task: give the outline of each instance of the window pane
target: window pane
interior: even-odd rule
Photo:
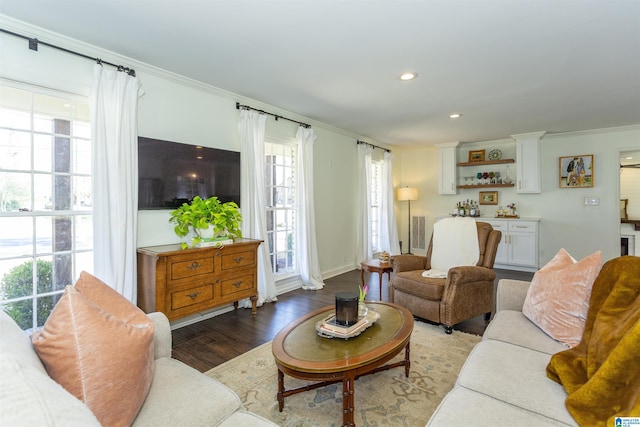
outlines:
[[[52,244],[53,238],[53,217],[47,216],[43,217],[36,217],[36,226],[35,230],[36,238],[36,254],[49,254],[53,252],[53,248]]]
[[[0,86],[0,127],[16,129],[31,129],[31,106],[32,100],[30,92],[4,86]]]
[[[34,171],[51,172],[52,170],[52,147],[53,139],[51,135],[36,134],[34,137]]]
[[[73,168],[73,173],[84,174],[89,174],[91,171],[91,148],[90,141],[86,140],[78,139],[73,139],[73,150],[72,154]]]
[[[75,238],[75,250],[85,250],[93,248],[93,229],[92,216],[88,215],[84,216],[75,216],[75,230],[74,234]]]
[[[47,174],[36,174],[34,177],[34,185],[35,193],[33,203],[34,201],[34,210],[39,211],[49,211],[54,208],[53,201],[52,185],[53,175]]]
[[[73,209],[76,210],[90,210],[92,205],[91,191],[91,187],[92,183],[90,177],[75,177],[73,180],[73,200],[74,204]]]
[[[76,253],[75,264],[75,275],[78,276],[81,271],[94,272],[93,263],[93,252],[80,252]]]
[[[33,219],[30,217],[0,217],[0,257],[15,257],[29,255],[33,252],[33,230],[32,223]]]
[[[27,296],[33,294],[33,269],[31,259],[19,258],[18,259],[8,260],[0,262],[0,293],[3,299],[9,299]]]
[[[4,129],[0,129],[0,168],[12,170],[30,170],[31,166],[31,135],[27,132],[22,132]]]
[[[31,211],[31,175],[26,173],[0,172],[0,212],[16,212],[21,210]]]

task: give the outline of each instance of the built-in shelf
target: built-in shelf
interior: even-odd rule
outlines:
[[[457,164],[457,166],[465,167],[468,166],[480,166],[487,165],[506,164],[515,163],[515,159],[501,159],[499,160],[475,161],[473,162],[462,162]],[[463,187],[458,187],[461,188]]]
[[[461,185],[457,186],[457,188],[462,189],[469,189],[482,188],[503,187],[513,187],[516,185],[512,183],[510,184],[506,184],[502,183],[504,184],[487,184],[467,185]]]
[[[621,218],[621,223],[627,223],[633,225],[635,230],[638,231],[640,231],[640,220],[622,219]]]

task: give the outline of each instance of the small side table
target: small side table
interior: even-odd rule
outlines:
[[[384,273],[388,273],[388,279],[390,279],[390,274],[393,270],[390,262],[381,262],[377,259],[373,260],[369,260],[361,263],[361,281],[363,286],[365,285],[364,280],[364,274],[366,271],[371,272],[377,272],[379,275],[379,290],[380,300],[382,300],[382,277]]]

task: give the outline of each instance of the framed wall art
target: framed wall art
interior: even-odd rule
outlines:
[[[482,205],[497,205],[498,203],[498,192],[496,191],[480,191],[479,194],[479,204]]]
[[[475,162],[484,161],[485,159],[485,150],[483,149],[481,150],[470,150],[469,153],[468,161],[471,162]]]
[[[587,155],[564,156],[559,158],[559,188],[588,188],[594,186],[594,156],[591,154]]]

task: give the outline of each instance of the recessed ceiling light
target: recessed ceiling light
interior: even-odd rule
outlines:
[[[452,113],[448,116],[452,119],[454,119],[462,117],[462,114],[460,113]]]
[[[400,77],[401,80],[406,81],[415,79],[418,75],[417,73],[409,72],[405,73],[403,73]]]
[[[629,156],[624,158],[627,160],[631,160],[634,158],[630,156]]]

